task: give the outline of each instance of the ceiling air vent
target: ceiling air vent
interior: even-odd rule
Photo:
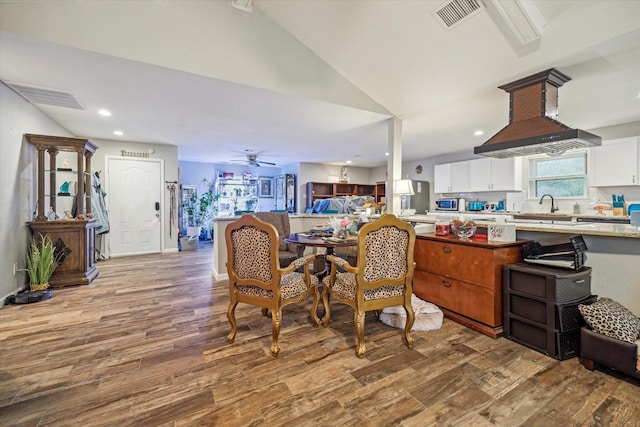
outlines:
[[[438,22],[446,29],[450,29],[464,22],[482,10],[482,6],[479,0],[452,0],[442,4],[435,10],[432,13]]]
[[[3,82],[28,101],[34,104],[42,104],[61,107],[84,110],[85,108],[75,96],[68,92],[52,89],[43,88],[20,83],[6,82]]]

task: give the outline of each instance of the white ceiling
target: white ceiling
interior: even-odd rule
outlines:
[[[121,128],[124,141],[177,144],[180,160],[216,163],[230,161],[246,149],[264,152],[264,159],[281,165],[294,162],[343,163],[350,159],[354,166],[384,165],[388,139],[387,119],[393,115],[402,119],[404,162],[452,153],[469,153],[508,123],[508,95],[496,87],[552,67],[572,77],[559,91],[559,120],[570,126],[602,133],[619,124],[640,131],[640,1],[615,0],[601,1],[533,1],[544,21],[541,38],[529,44],[521,45],[487,0],[481,12],[448,31],[431,14],[443,1],[367,0],[254,0],[252,14],[233,9],[228,1],[104,2],[0,2],[0,80],[68,91],[84,103],[84,111],[38,104],[38,108],[75,135],[97,139],[119,139],[111,132]],[[97,109],[110,108],[114,115],[107,119],[96,114]],[[486,132],[482,137],[472,135],[478,128]]]

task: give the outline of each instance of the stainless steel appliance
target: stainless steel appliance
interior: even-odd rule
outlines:
[[[458,211],[458,202],[459,202],[457,198],[443,198],[436,200],[436,210],[441,211]]]

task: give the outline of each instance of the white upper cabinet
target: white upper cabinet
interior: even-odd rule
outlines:
[[[497,159],[492,158],[481,159],[445,164],[435,166],[434,173],[434,193],[467,192],[508,191],[522,191],[522,158]]]
[[[469,162],[469,182],[470,186],[469,191],[473,192],[492,191],[522,191],[522,158],[496,159],[492,158],[474,160]]]
[[[602,145],[591,149],[592,160],[591,161],[591,170],[589,174],[590,186],[595,187],[620,186],[635,186],[640,185],[640,149],[639,144],[640,137],[631,137],[614,140],[603,141]]]
[[[434,193],[441,193],[464,192],[468,191],[468,161],[460,162],[437,165],[434,168]]]

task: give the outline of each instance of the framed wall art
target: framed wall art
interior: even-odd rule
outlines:
[[[261,198],[274,198],[273,191],[273,177],[258,177],[258,196]]]

